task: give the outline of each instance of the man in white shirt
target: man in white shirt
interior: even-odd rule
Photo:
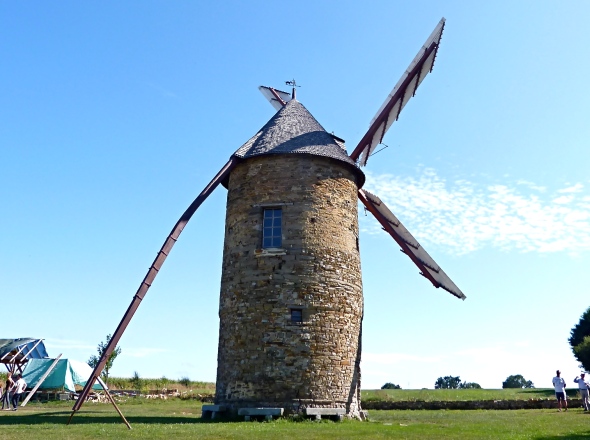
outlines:
[[[25,390],[27,385],[21,375],[17,375],[16,377],[17,379],[13,386],[13,393],[12,397],[13,411],[17,411],[17,407],[20,400],[21,395]]]
[[[560,377],[561,372],[558,369],[556,372],[556,377],[554,377],[552,381],[555,389],[556,399],[557,397],[559,412],[562,408],[562,402],[565,407],[565,411],[567,411],[567,399],[565,390],[566,384],[563,378]]]
[[[582,402],[585,411],[590,411],[589,392],[590,385],[585,379],[585,373],[580,373],[581,378],[575,377],[574,382],[578,384]]]

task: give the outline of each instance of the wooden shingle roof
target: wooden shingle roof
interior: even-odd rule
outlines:
[[[243,159],[264,155],[281,154],[306,154],[331,158],[345,163],[353,167],[358,179],[358,184],[360,188],[365,180],[364,174],[347,154],[343,141],[327,132],[303,105],[294,98],[283,107],[249,140],[236,151],[233,156]]]

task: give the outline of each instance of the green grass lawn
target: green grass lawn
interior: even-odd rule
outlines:
[[[71,402],[56,402],[41,404],[30,404],[16,412],[0,411],[0,439],[71,439],[114,438],[122,440],[130,438],[175,439],[193,438],[202,439],[289,439],[302,438],[306,440],[321,439],[349,439],[356,438],[379,439],[387,438],[410,439],[534,439],[542,440],[563,439],[590,439],[590,415],[577,408],[561,413],[554,410],[482,411],[370,411],[370,422],[345,421],[341,423],[326,421],[319,423],[310,421],[300,422],[281,420],[270,422],[222,422],[200,421],[201,402],[174,399],[165,401],[137,399],[130,399],[119,406],[133,427],[129,431],[111,405],[86,403],[74,417],[71,426],[65,425],[71,412]]]
[[[555,394],[553,389],[541,389],[534,388],[532,389],[434,389],[412,390],[362,390],[361,395],[361,401],[378,400],[405,401],[444,401],[467,400],[523,400],[545,398],[554,398]],[[566,389],[568,398],[578,398],[578,389]]]

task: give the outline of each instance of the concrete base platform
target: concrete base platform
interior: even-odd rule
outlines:
[[[218,416],[226,411],[226,407],[223,405],[203,405],[202,408],[202,418],[205,419],[214,419]]]
[[[250,421],[254,417],[263,417],[267,420],[271,420],[275,417],[279,417],[283,415],[284,408],[278,408],[263,407],[259,408],[238,408],[238,416],[244,416],[245,421]]]

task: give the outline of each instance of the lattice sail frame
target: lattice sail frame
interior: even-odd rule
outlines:
[[[383,140],[384,135],[394,122],[398,119],[402,109],[415,94],[417,89],[427,75],[433,68],[446,20],[442,18],[402,76],[375,115],[370,124],[369,129],[350,156],[353,160],[358,161],[360,166],[366,166],[368,159],[375,149]]]
[[[359,189],[359,198],[364,205],[375,217],[383,227],[384,230],[391,235],[400,246],[402,251],[412,260],[421,271],[421,275],[430,280],[433,285],[438,288],[442,288],[460,299],[465,300],[466,296],[462,292],[399,220],[378,197],[365,190]]]

